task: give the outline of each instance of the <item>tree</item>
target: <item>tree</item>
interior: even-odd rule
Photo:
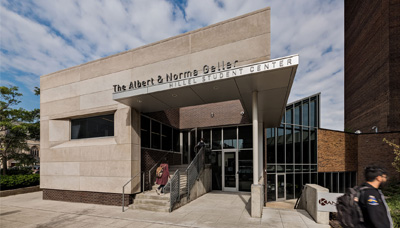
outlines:
[[[393,151],[395,155],[395,158],[393,163],[392,164],[395,169],[399,172],[400,172],[400,146],[392,142],[391,142],[385,138],[382,140],[390,146],[393,147]]]
[[[7,159],[19,156],[16,156],[24,150],[29,150],[27,143],[27,140],[40,140],[40,112],[38,108],[31,111],[20,108],[12,108],[20,103],[19,97],[23,96],[18,91],[18,87],[10,87],[0,86],[1,97],[0,104],[0,153],[3,169],[3,175],[6,175],[7,169]]]

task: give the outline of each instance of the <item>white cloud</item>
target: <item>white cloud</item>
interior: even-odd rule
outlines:
[[[140,46],[221,21],[269,6],[271,7],[271,55],[275,58],[297,53],[300,55],[300,63],[290,97],[289,102],[320,92],[322,99],[322,127],[343,130],[344,62],[344,1],[295,0],[254,0],[250,1],[240,0],[188,0],[186,5],[181,5],[184,12],[172,1],[162,0],[140,0],[124,1],[90,0],[81,1],[77,0],[54,1],[46,0],[24,1],[12,1],[2,0],[0,10],[1,48],[0,57],[2,74],[9,72],[23,72],[14,77],[15,82],[22,83],[30,90],[39,83],[39,76],[45,74]],[[11,80],[2,78],[2,82]]]

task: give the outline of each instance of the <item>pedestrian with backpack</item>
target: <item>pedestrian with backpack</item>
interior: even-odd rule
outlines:
[[[159,186],[156,190],[157,194],[164,194],[164,188],[167,183],[169,178],[170,178],[168,162],[168,158],[167,160],[166,156],[163,160],[163,161],[157,169],[156,172],[156,184],[160,185]]]
[[[389,209],[384,196],[379,187],[383,187],[388,180],[387,173],[382,167],[376,166],[370,166],[365,169],[365,176],[366,182],[360,186],[363,187],[367,187],[361,195],[360,197],[359,204],[361,208],[364,219],[363,227],[371,228],[369,227],[378,228],[392,228],[393,224]]]
[[[344,196],[338,197],[336,206],[337,210],[337,219],[343,228],[351,227],[370,228],[393,228],[393,223],[391,218],[389,209],[386,203],[385,198],[379,188],[385,184],[387,180],[387,173],[383,168],[376,166],[371,166],[366,168],[364,173],[366,182],[359,186],[353,188],[349,188]]]

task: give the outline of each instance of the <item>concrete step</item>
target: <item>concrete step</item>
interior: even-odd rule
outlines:
[[[170,197],[170,195],[171,194],[167,193],[164,195],[159,195],[153,190],[151,191],[146,191],[143,195],[143,193],[136,195],[135,200],[137,199],[141,200],[142,199],[146,199],[161,200],[165,200],[169,201]]]
[[[136,204],[138,205],[132,204],[131,207],[132,209],[137,210],[143,210],[157,212],[169,212],[170,208],[165,206],[158,206],[143,204]]]
[[[170,203],[169,200],[150,199],[135,199],[133,204],[136,205],[147,205],[158,206],[162,206],[169,207]]]

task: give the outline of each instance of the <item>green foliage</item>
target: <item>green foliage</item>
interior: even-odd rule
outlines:
[[[29,175],[18,175],[4,176],[0,176],[0,182],[1,190],[7,190],[21,188],[26,187],[39,185],[40,181],[40,175],[38,174],[31,174]]]
[[[32,172],[32,167],[22,166],[18,167],[13,167],[9,169],[8,168],[7,174],[10,175],[25,175],[32,174],[33,170]],[[2,172],[2,168],[0,174],[0,176]]]
[[[382,140],[390,146],[393,147],[393,153],[395,154],[395,158],[393,163],[392,164],[395,169],[399,172],[400,172],[400,146],[390,141],[385,138]]]
[[[0,104],[0,155],[4,169],[3,168],[3,173],[5,176],[7,169],[7,160],[24,150],[29,150],[27,144],[27,140],[39,140],[40,136],[40,129],[39,116],[40,112],[38,108],[31,111],[26,110],[22,108],[12,108],[20,103],[19,97],[23,96],[18,91],[18,87],[10,87],[0,86],[1,97]]]
[[[395,228],[400,228],[400,182],[396,183],[394,183],[389,186],[384,188],[383,191],[384,195],[387,197],[386,199],[388,206],[389,206],[394,225]]]

